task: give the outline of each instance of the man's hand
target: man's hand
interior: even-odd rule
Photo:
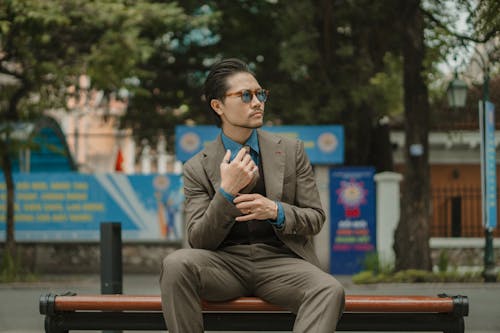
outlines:
[[[221,188],[230,194],[234,196],[242,189],[249,184],[256,175],[258,168],[253,161],[250,155],[245,148],[242,148],[231,162],[229,162],[231,154],[230,150],[227,151],[220,166],[221,178]]]
[[[236,221],[241,222],[253,220],[255,219],[260,220],[268,220],[266,219],[276,220],[278,211],[277,203],[259,194],[241,194],[236,197],[233,202],[236,206],[242,213],[246,215],[236,217]]]

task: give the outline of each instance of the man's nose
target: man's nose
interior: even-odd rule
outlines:
[[[259,105],[263,103],[264,102],[262,102],[257,98],[257,94],[255,93],[253,93],[252,96],[251,103],[254,104],[259,104]]]

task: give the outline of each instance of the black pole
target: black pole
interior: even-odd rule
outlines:
[[[122,250],[121,227],[121,223],[115,222],[106,222],[100,224],[100,233],[101,237],[100,242],[100,254],[101,264],[100,262],[101,290],[102,294],[123,294],[122,261]],[[103,331],[103,333],[121,333],[122,331]]]
[[[122,251],[121,228],[121,223],[115,222],[104,222],[106,223],[101,223],[100,228],[101,237],[100,242],[100,257],[101,261],[100,265],[101,271],[101,294],[120,294],[123,292],[122,287]]]
[[[461,237],[461,196],[455,196],[451,198],[451,229],[452,237]]]
[[[484,268],[483,275],[485,282],[496,282],[496,272],[494,256],[493,239],[493,233],[491,228],[485,228],[485,239],[484,262]]]

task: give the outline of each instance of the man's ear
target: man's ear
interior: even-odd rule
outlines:
[[[218,115],[222,115],[222,104],[220,100],[216,99],[212,99],[210,102],[210,104],[212,108]]]

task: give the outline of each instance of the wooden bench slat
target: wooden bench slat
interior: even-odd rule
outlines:
[[[447,313],[453,312],[454,306],[453,298],[448,297],[410,296],[379,296],[347,295],[345,312],[424,312]],[[57,296],[55,299],[55,311],[77,311],[81,310],[96,311],[161,311],[161,301],[160,296],[118,295],[77,295],[73,296]],[[266,302],[258,298],[252,297],[243,297],[241,298],[224,302],[202,302],[204,311],[233,311],[237,312],[252,311],[287,311],[280,307]]]

